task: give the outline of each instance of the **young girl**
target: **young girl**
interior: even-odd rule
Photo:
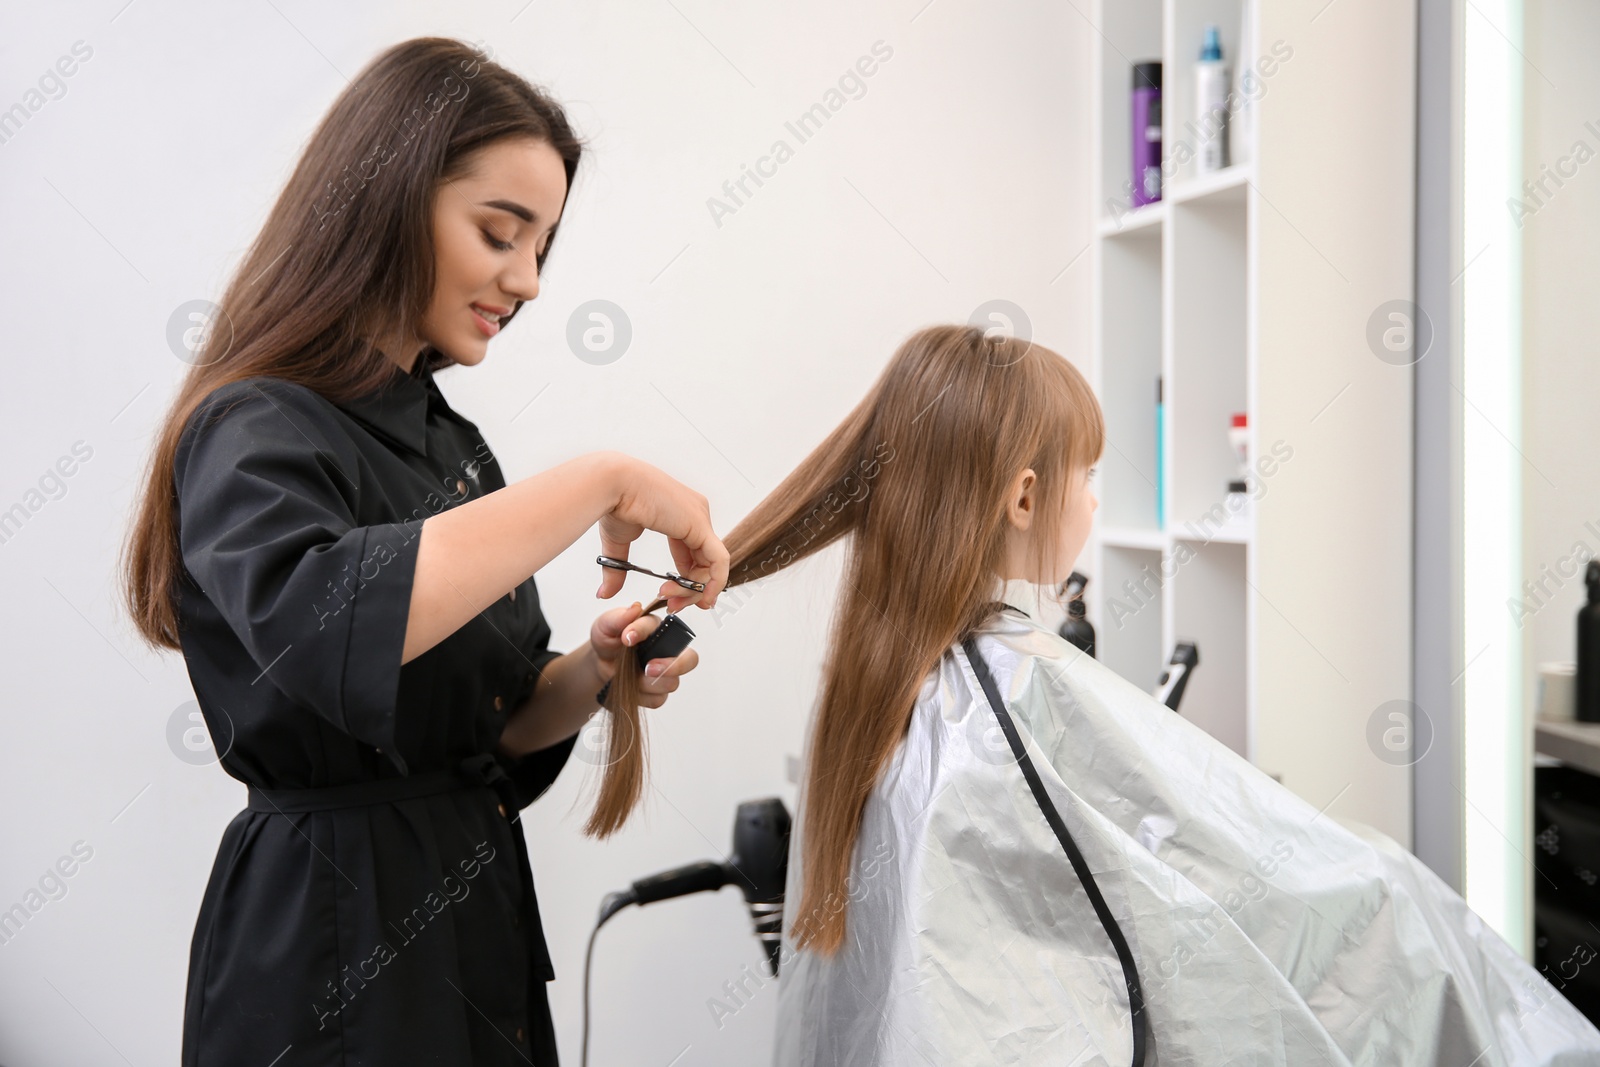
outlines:
[[[1105,444],[1101,410],[1082,376],[1051,350],[948,325],[912,335],[847,420],[728,536],[732,585],[774,572],[851,533],[791,858],[776,1059],[780,1065],[1121,1064],[1471,1065],[1600,1063],[1600,1034],[1424,865],[1383,835],[1317,810],[1204,732],[1059,637],[1041,618],[1041,591],[1059,584],[1084,544],[1096,502],[1086,481]]]

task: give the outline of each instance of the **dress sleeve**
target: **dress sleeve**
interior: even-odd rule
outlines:
[[[539,798],[554,782],[574,749],[578,735],[548,747],[513,759],[496,750],[497,758],[516,787],[518,809],[525,808]],[[525,653],[535,666],[528,674],[512,706],[519,707],[531,696],[539,677],[550,663],[563,654],[547,649],[551,631],[541,612],[524,646]]]
[[[366,526],[356,524],[358,463],[354,444],[342,434],[320,398],[306,388],[282,381],[254,379],[225,386],[202,403],[180,437],[174,468],[182,559],[191,577],[215,607],[272,685],[340,730],[387,753],[405,771],[396,747],[397,690],[422,520]]]

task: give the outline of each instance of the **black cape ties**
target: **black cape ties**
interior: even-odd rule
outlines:
[[[531,694],[540,672],[556,656],[531,578],[411,662],[400,664],[422,521],[505,486],[501,467],[474,425],[451,409],[429,374],[397,374],[380,392],[341,405],[279,378],[254,378],[219,388],[202,402],[180,439],[173,472],[184,570],[180,580],[180,637],[194,691],[225,772],[248,786],[248,805],[226,825],[196,922],[186,998],[182,1062],[189,1067],[261,1062],[291,1065],[556,1064],[555,1044],[544,984],[553,977],[520,816],[550,786],[571,754],[574,739],[513,760],[496,748],[507,719]]]

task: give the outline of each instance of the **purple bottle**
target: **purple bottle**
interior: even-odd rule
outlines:
[[[1135,208],[1161,200],[1161,78],[1162,65],[1158,60],[1133,64],[1132,123],[1132,193],[1131,204]]]

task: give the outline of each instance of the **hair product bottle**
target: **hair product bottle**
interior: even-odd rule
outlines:
[[[1090,656],[1095,658],[1095,629],[1086,617],[1086,608],[1083,595],[1089,578],[1074,570],[1061,588],[1061,592],[1069,598],[1067,602],[1067,617],[1058,631],[1060,636]]]
[[[1199,151],[1196,160],[1196,172],[1203,175],[1229,166],[1228,136],[1229,132],[1228,94],[1231,81],[1231,73],[1222,55],[1219,26],[1213,25],[1207,27],[1203,46],[1195,69],[1194,126],[1200,137]]]
[[[1580,722],[1600,723],[1600,560],[1589,560],[1586,569],[1587,602],[1579,611],[1577,621],[1577,662],[1575,718]]]
[[[1161,200],[1162,190],[1161,159],[1162,150],[1161,107],[1162,64],[1158,61],[1134,63],[1132,94],[1132,202],[1134,208]]]

